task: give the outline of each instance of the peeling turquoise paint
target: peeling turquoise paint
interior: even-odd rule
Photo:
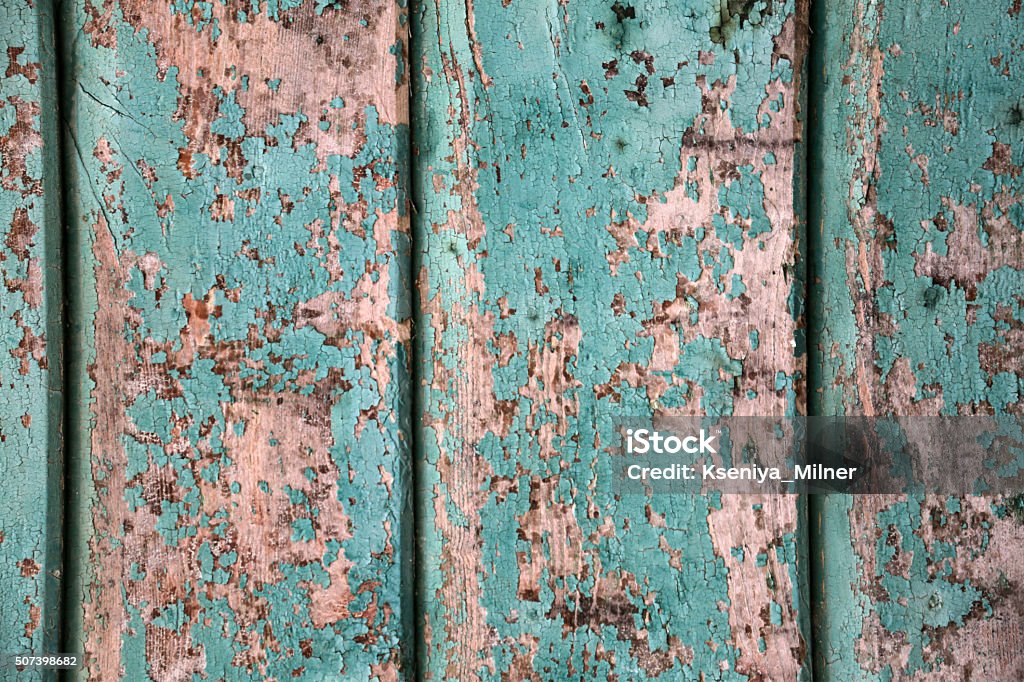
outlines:
[[[812,409],[821,414],[959,414],[1017,412],[1021,367],[1007,359],[1020,354],[1021,311],[1017,293],[1024,287],[1020,166],[1024,161],[1019,112],[1022,70],[1019,5],[1009,1],[989,4],[839,1],[821,4],[815,19],[816,61],[811,73],[822,81],[816,98],[812,225],[821,248],[812,257],[817,302],[811,326]],[[926,673],[950,679],[1011,679],[1020,666],[988,633],[984,621],[1018,617],[1021,605],[1015,589],[1006,590],[1006,569],[1019,562],[1019,528],[998,520],[999,499],[890,498],[871,500],[829,496],[815,501],[821,580],[816,586],[816,677],[823,679],[895,679]],[[946,526],[947,515],[971,522],[962,526]]]
[[[733,499],[656,496],[644,501],[618,499],[609,483],[613,417],[660,413],[793,414],[802,409],[803,355],[794,331],[802,322],[802,284],[793,276],[799,261],[799,95],[807,8],[789,3],[756,3],[723,23],[718,3],[528,3],[474,6],[424,2],[414,12],[415,235],[419,302],[420,403],[424,414],[418,442],[419,556],[423,648],[419,663],[426,679],[549,679],[562,676],[608,679],[796,679],[808,676],[802,510],[794,498],[771,501],[771,513]],[[739,559],[735,548],[772,557],[759,567]],[[754,622],[736,614],[748,605],[772,617]],[[725,544],[726,526],[744,531]]]
[[[403,82],[386,89],[405,51],[398,6],[386,2],[352,17],[334,8],[299,2],[252,7],[243,21],[223,3],[171,4],[125,1],[97,19],[86,2],[68,7],[64,34],[76,37],[68,81],[72,245],[78,289],[71,299],[74,321],[72,480],[81,494],[72,503],[73,586],[65,627],[72,646],[84,653],[83,679],[362,679],[407,675],[411,599],[408,562],[409,316],[406,108]],[[353,63],[330,77],[323,66],[312,89],[306,65],[290,61],[299,46],[324,64],[343,57]],[[374,72],[367,49],[384,37],[398,49]],[[213,54],[229,55],[222,71],[207,68]],[[338,47],[339,26],[353,34],[352,47]],[[164,23],[167,11],[184,19]]]
[[[52,3],[16,0],[0,5],[0,93],[0,396],[5,407],[0,411],[0,547],[0,655],[58,651],[62,513],[61,370],[60,170],[57,148],[48,142],[57,136],[57,96]],[[36,670],[18,673],[20,680],[52,679],[52,674]]]
[[[807,182],[816,251],[811,254],[810,405],[813,413],[946,414],[1019,411],[1022,310],[1022,114],[1018,4],[824,2],[816,12],[814,167],[802,174],[802,81],[808,7],[788,2],[419,4],[413,59],[405,55],[403,2],[373,6],[303,0],[240,6],[219,2],[116,0],[99,11],[87,1],[65,7],[70,215],[71,353],[70,597],[58,646],[60,377],[58,210],[48,178],[57,178],[54,84],[48,4],[14,7],[5,37],[9,66],[0,81],[0,272],[1,378],[27,412],[2,414],[3,478],[22,482],[5,496],[0,541],[0,604],[25,626],[0,632],[0,651],[73,649],[86,654],[85,676],[120,679],[410,678],[413,617],[421,617],[418,663],[425,678],[809,679],[809,592],[815,597],[814,666],[818,679],[899,679],[910,676],[1011,678],[1017,661],[987,633],[1021,611],[1020,498],[816,498],[811,506],[818,581],[810,586],[802,499],[618,497],[609,483],[613,417],[671,414],[801,414],[806,397],[802,212]],[[410,403],[414,390],[424,419],[417,432],[420,605],[411,604]],[[408,235],[405,185],[410,162],[416,165],[414,246]],[[414,151],[407,146],[406,78],[416,81]],[[409,340],[414,313],[420,325],[415,354]]]

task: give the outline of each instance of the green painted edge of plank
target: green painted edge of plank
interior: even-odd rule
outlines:
[[[19,499],[5,499],[19,509],[24,525],[18,532],[39,533],[40,560],[35,567],[25,566],[24,572],[36,571],[32,578],[11,576],[6,566],[0,574],[0,600],[6,599],[7,590],[23,590],[20,580],[35,581],[40,613],[30,649],[25,649],[25,638],[16,634],[25,624],[1,623],[0,654],[30,653],[38,654],[59,652],[61,584],[63,565],[62,551],[63,499],[62,371],[63,357],[61,207],[58,106],[58,63],[54,30],[54,6],[51,0],[36,0],[21,7],[21,25],[9,14],[10,23],[4,28],[4,48],[24,48],[24,52],[13,53],[3,50],[10,61],[8,74],[0,76],[0,98],[8,94],[4,84],[23,78],[21,93],[35,96],[27,104],[39,106],[37,162],[42,189],[35,201],[15,198],[16,190],[1,190],[0,203],[13,209],[23,208],[38,230],[25,247],[40,272],[40,281],[35,286],[27,279],[20,290],[28,297],[27,288],[38,286],[39,305],[43,308],[43,328],[33,330],[45,334],[45,368],[40,359],[25,355],[25,362],[33,362],[43,376],[37,377],[30,402],[36,404],[31,427],[24,427],[42,435],[42,445],[18,443],[4,446],[5,469],[16,460],[6,448],[24,446],[19,467],[4,472],[10,491],[20,478],[41,483],[42,488]],[[35,670],[20,674],[19,679],[54,679],[53,671]],[[12,348],[4,348],[0,362],[9,370],[17,364]],[[21,420],[13,411],[28,404],[4,406],[4,420]],[[2,8],[15,15],[15,0]],[[18,296],[13,288],[2,293],[3,298]],[[0,545],[0,555],[6,562],[8,549]],[[41,211],[31,204],[43,203]]]

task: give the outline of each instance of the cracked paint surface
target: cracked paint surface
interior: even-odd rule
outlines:
[[[809,667],[802,502],[796,497],[616,496],[610,482],[614,417],[678,414],[790,415],[803,412],[805,377],[801,266],[801,77],[806,48],[807,7],[794,2],[511,2],[501,4],[424,2],[415,10],[413,54],[416,273],[420,412],[417,460],[421,672],[426,679],[681,679],[726,680],[804,679]]]
[[[100,680],[400,679],[407,668],[409,487],[409,231],[406,194],[408,147],[405,9],[398,3],[80,1],[67,8],[65,33],[74,52],[67,61],[72,266],[82,287],[70,294],[74,320],[72,472],[72,554],[75,564],[66,629],[84,655],[83,677]]]
[[[815,22],[823,81],[817,106],[818,162],[809,194],[821,198],[812,229],[820,230],[820,253],[811,255],[817,269],[810,284],[819,295],[813,315],[811,362],[817,377],[811,408],[822,414],[1020,414],[1024,313],[1020,292],[1024,291],[1024,99],[1024,21],[1019,0],[1003,0],[982,5],[959,2],[826,2]],[[815,674],[827,680],[870,679],[1018,679],[1024,676],[1022,641],[1024,538],[1016,497],[828,497],[816,503],[815,525],[819,533],[821,580],[816,586]]]
[[[0,281],[0,393],[4,407],[0,411],[0,546],[0,652],[6,654],[56,651],[60,561],[60,293],[59,246],[60,232],[59,171],[56,145],[43,142],[56,139],[56,94],[52,8],[49,3],[14,0],[0,5]],[[43,679],[40,671],[25,672],[23,679]]]

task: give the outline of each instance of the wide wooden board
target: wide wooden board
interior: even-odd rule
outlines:
[[[84,653],[83,677],[96,680],[398,679],[407,667],[411,597],[408,552],[409,354],[406,19],[400,3],[225,3],[80,0],[66,7],[68,136],[70,258],[74,271],[71,390],[72,534],[67,647]]]
[[[417,433],[421,668],[424,679],[479,680],[799,679],[809,673],[807,585],[801,501],[796,497],[659,495],[624,498],[612,489],[609,455],[614,418],[662,414],[793,415],[804,403],[801,98],[807,19],[806,3],[547,2],[524,0],[480,3],[422,2],[414,14],[413,81],[414,177],[420,429]]]
[[[900,415],[1021,414],[1021,356],[1024,351],[1024,178],[1020,177],[1024,159],[1024,21],[1019,0],[983,3],[850,0],[826,0],[817,10],[814,24],[816,89],[811,184],[813,243],[811,332],[812,410],[824,414]],[[815,679],[843,681],[855,679],[1010,680],[1024,678],[1024,538],[1020,497],[827,496],[812,503],[818,578],[815,582]],[[956,467],[957,452],[949,452],[947,466]]]

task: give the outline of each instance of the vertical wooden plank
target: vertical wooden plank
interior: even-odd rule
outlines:
[[[60,401],[61,364],[60,177],[52,4],[43,0],[8,0],[0,5],[0,150],[0,398],[0,541],[0,654],[58,653],[57,627],[61,560],[61,424]],[[24,679],[43,678],[38,672],[24,673]]]
[[[409,240],[406,201],[408,126],[405,11],[399,1],[224,3],[76,0],[67,7],[69,134],[74,272],[74,393],[72,590],[66,628],[85,655],[84,676],[104,680],[400,679],[406,673],[407,579],[408,444]]]
[[[1023,19],[1019,0],[998,0],[991,3],[827,0],[814,21],[820,68],[811,72],[821,83],[814,122],[816,137],[812,195],[820,199],[811,226],[821,237],[815,264],[811,362],[817,377],[811,405],[821,414],[906,415],[1021,413],[1022,293],[1024,289],[1024,180]],[[816,680],[876,679],[1005,680],[1024,678],[1024,561],[1020,498],[867,496],[828,496],[814,502],[821,572],[816,585]]]
[[[806,5],[798,2],[750,3],[628,1],[451,3],[429,0],[414,10],[414,142],[420,403],[424,420],[417,441],[423,675],[428,679],[751,679],[803,679],[808,672],[806,584],[800,503],[793,497],[655,495],[645,500],[620,498],[611,490],[608,454],[613,417],[660,414],[793,415],[804,408],[803,287],[800,279],[801,77],[805,52]]]

